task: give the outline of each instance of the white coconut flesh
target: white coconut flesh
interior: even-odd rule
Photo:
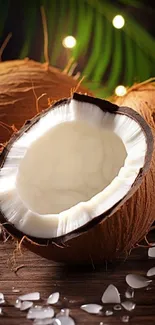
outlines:
[[[138,123],[133,119],[125,115],[105,112],[95,105],[71,99],[70,101],[61,104],[44,115],[26,132],[21,135],[12,145],[0,173],[0,198],[1,210],[7,220],[19,230],[30,236],[45,238],[55,238],[71,232],[87,223],[112,207],[126,195],[131,188],[140,170],[144,165],[147,148],[146,139],[144,132]]]

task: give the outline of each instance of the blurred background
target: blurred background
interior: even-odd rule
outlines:
[[[28,57],[41,62],[45,62],[44,55],[44,38],[41,12],[40,7],[44,7],[48,28],[48,39],[49,43],[48,47],[50,64],[62,70],[68,65],[68,62],[72,63],[68,72],[70,75],[85,76],[84,83],[94,92],[96,96],[107,97],[111,95],[114,91],[120,95],[125,93],[127,87],[136,82],[141,82],[151,77],[155,76],[155,7],[153,1],[123,0],[116,1],[112,0],[108,1],[104,0],[31,0],[14,1],[8,0],[0,0],[0,48],[9,34],[9,41],[2,55],[1,60],[3,61]]]

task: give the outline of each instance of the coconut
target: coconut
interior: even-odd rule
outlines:
[[[47,63],[42,64],[28,59],[23,60],[19,60],[0,62],[0,144],[8,141],[12,133],[17,130],[29,119],[36,115],[38,112],[43,110],[50,106],[53,101],[57,101],[58,99],[70,96],[73,89],[77,87],[78,81],[73,79],[73,78],[53,67],[47,65]],[[86,92],[85,88],[79,87],[77,91]]]
[[[154,175],[153,171],[154,165],[153,136],[150,128],[143,118],[135,111],[127,107],[120,107],[107,101],[85,95],[74,93],[72,97],[57,102],[49,109],[42,112],[26,123],[11,139],[4,149],[0,157],[0,210],[0,220],[10,234],[19,239],[30,249],[38,254],[56,261],[71,263],[97,263],[112,259],[128,253],[146,234],[155,218],[154,209]]]
[[[153,131],[155,128],[155,82],[155,78],[152,78],[147,81],[145,81],[141,83],[135,84],[127,90],[127,93],[123,96],[113,96],[112,101],[118,105],[124,106],[128,106],[140,113],[150,126]],[[154,131],[153,132],[154,135]]]

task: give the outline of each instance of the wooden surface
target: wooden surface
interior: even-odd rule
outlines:
[[[141,289],[135,291],[135,296],[133,300],[136,304],[135,311],[129,312],[124,310],[118,311],[114,311],[113,315],[109,317],[103,315],[99,316],[88,314],[80,309],[81,305],[87,303],[101,303],[100,299],[106,287],[111,283],[117,286],[121,294],[122,302],[124,299],[124,293],[127,287],[125,280],[125,276],[129,273],[135,273],[145,275],[147,270],[155,265],[155,259],[149,259],[147,255],[147,248],[139,248],[134,250],[128,260],[124,261],[119,261],[114,264],[108,264],[101,267],[93,268],[93,266],[86,267],[78,266],[70,268],[52,262],[39,257],[28,251],[23,251],[22,257],[18,254],[16,258],[16,266],[25,265],[21,268],[16,273],[11,269],[13,252],[15,247],[9,239],[6,243],[0,242],[0,292],[4,293],[7,302],[2,306],[4,313],[3,317],[0,314],[0,325],[26,325],[34,323],[26,319],[26,312],[22,312],[14,307],[15,300],[17,299],[18,295],[34,291],[40,291],[42,299],[41,305],[51,293],[56,291],[60,292],[61,298],[56,307],[54,307],[56,312],[65,307],[70,308],[70,315],[74,318],[76,325],[99,325],[102,321],[104,325],[113,324],[123,324],[120,318],[124,315],[130,315],[130,320],[129,324],[138,325],[151,325],[155,324],[155,281],[149,286],[149,290],[145,288]],[[104,305],[103,311],[113,307]],[[12,291],[13,287],[21,291],[17,293]]]

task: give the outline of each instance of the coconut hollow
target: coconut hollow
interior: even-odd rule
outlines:
[[[24,127],[13,136],[3,151],[0,157],[0,204],[1,210],[0,219],[6,230],[19,240],[24,239],[23,243],[34,252],[52,260],[70,263],[101,263],[105,260],[111,260],[123,254],[125,255],[145,236],[154,220],[154,165],[153,136],[150,128],[143,118],[135,111],[127,107],[120,107],[107,101],[75,93],[72,97],[55,103],[51,108],[41,113],[26,123]]]
[[[78,81],[57,69],[47,65],[47,63],[42,64],[33,60],[26,59],[22,60],[17,60],[0,62],[0,144],[8,141],[14,130],[18,130],[22,127],[26,120],[30,119],[35,116],[38,112],[43,110],[50,106],[52,102],[70,96],[73,89],[77,87]],[[79,86],[77,90],[85,94],[86,90],[83,86]]]

